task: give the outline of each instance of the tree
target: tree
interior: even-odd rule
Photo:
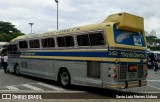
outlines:
[[[157,38],[156,36],[147,36],[146,38],[148,43],[152,44]]]
[[[21,33],[21,31],[14,27],[16,26],[11,24],[12,23],[0,21],[0,42],[8,42],[13,39],[17,37],[18,36],[24,35],[25,34]]]

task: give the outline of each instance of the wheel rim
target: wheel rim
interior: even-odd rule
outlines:
[[[63,85],[67,85],[69,82],[69,76],[67,72],[63,72],[61,76],[61,81]]]
[[[17,74],[21,73],[18,71],[20,70],[18,66],[16,66],[16,70],[15,68],[16,72],[16,74]]]

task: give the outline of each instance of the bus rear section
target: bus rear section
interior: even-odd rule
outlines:
[[[112,75],[112,81],[108,83],[107,81],[106,83],[106,87],[115,88],[124,88],[139,87],[146,86],[147,84],[146,78],[147,76],[147,70],[144,57],[145,57],[145,53],[141,52],[131,51],[119,51],[117,50],[116,52],[118,53],[120,58],[115,58],[115,60],[114,64],[112,64],[113,71],[110,72],[112,72],[111,77]],[[141,58],[131,58],[128,56],[137,57],[141,56]],[[127,56],[129,58],[121,58],[125,56],[123,56],[123,55]],[[113,51],[115,52],[115,50]]]
[[[147,84],[146,77],[147,77],[146,58],[146,49],[147,51],[146,44],[146,39],[145,39],[143,18],[136,16],[124,13],[120,13],[122,14],[112,15],[115,17],[110,17],[105,20],[106,21],[116,22],[116,24],[113,24],[112,27],[108,28],[108,32],[109,31],[107,35],[109,37],[108,41],[109,45],[109,57],[113,58],[115,60],[113,66],[113,81],[108,83],[107,81],[106,83],[106,87],[115,88],[124,88],[137,87],[146,86]],[[109,30],[109,29],[113,29],[114,30]]]

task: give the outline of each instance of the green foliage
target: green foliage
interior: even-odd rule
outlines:
[[[160,51],[160,47],[158,46],[156,47],[150,47],[150,50],[155,51]]]
[[[148,43],[152,44],[157,38],[156,36],[148,36],[150,37],[146,37]]]
[[[150,50],[155,51],[160,51],[160,46],[149,46],[153,44],[153,42],[160,43],[160,39],[156,39],[158,38],[155,36],[148,36],[150,37],[146,37],[148,45],[148,48],[150,48]]]
[[[24,34],[20,32],[22,31],[19,31],[16,27],[15,29],[15,25],[10,24],[12,23],[0,21],[0,42],[8,42],[13,39],[17,37],[18,36],[24,35]]]

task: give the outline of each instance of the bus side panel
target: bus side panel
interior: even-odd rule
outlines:
[[[49,79],[55,80],[55,72],[54,63],[50,60],[45,60],[37,59],[39,60],[35,59],[22,59],[22,57],[19,61],[20,66],[21,70],[20,68],[22,74],[25,74],[38,77]]]
[[[106,63],[100,63],[100,78],[96,78],[88,76],[87,73],[87,62],[85,61],[75,61],[57,60],[48,60],[38,59],[40,60],[34,59],[22,59],[22,57],[19,61],[20,69],[22,74],[30,75],[32,76],[44,78],[54,80],[55,80],[56,82],[59,69],[63,67],[63,68],[67,68],[67,69],[69,72],[71,79],[71,84],[82,85],[88,86],[103,87],[103,83],[110,82],[112,81],[113,68],[114,64]]]

